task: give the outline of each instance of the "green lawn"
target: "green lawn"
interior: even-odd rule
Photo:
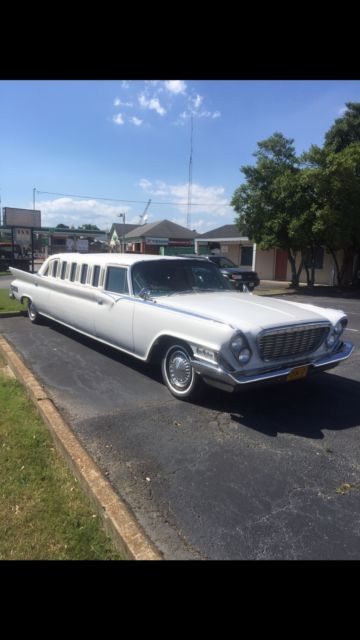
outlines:
[[[122,559],[112,542],[104,532],[99,519],[75,478],[55,448],[47,428],[33,406],[21,385],[15,380],[4,376],[4,363],[0,358],[0,560],[18,559],[37,560],[89,560]]]
[[[17,311],[25,310],[27,307],[21,304],[16,300],[9,299],[9,289],[0,289],[0,316],[1,313]]]

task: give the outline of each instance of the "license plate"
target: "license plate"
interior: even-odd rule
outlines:
[[[289,373],[287,377],[287,381],[291,381],[304,378],[307,376],[309,366],[303,366],[301,367],[296,368],[290,373]]]

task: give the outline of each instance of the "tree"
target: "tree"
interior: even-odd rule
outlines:
[[[239,215],[236,221],[240,231],[245,232],[263,249],[274,248],[281,248],[287,250],[292,273],[292,286],[298,286],[300,274],[302,269],[302,260],[298,269],[296,267],[296,257],[303,245],[291,225],[302,216],[305,216],[308,208],[308,194],[300,180],[300,170],[299,161],[295,154],[294,140],[285,138],[282,133],[275,132],[270,138],[258,143],[258,149],[254,154],[256,161],[256,166],[247,165],[240,168],[245,177],[245,181],[234,193],[231,204]]]
[[[63,229],[69,229],[69,226],[65,225],[61,223],[57,225],[56,228]]]
[[[346,110],[340,118],[336,119],[334,124],[325,135],[325,141],[324,148],[326,151],[338,153],[340,152],[353,143],[360,142],[360,103],[347,102],[346,105]]]
[[[307,165],[306,172],[306,178],[312,190],[312,209],[314,213],[313,232],[318,235],[333,257],[339,285],[343,284],[345,274],[347,269],[356,271],[360,252],[360,141],[351,143],[340,151],[331,151],[331,147],[325,144],[323,149],[313,146],[302,158]],[[345,250],[342,264],[339,264],[336,252],[341,249]],[[354,252],[357,256],[357,261],[353,261]]]
[[[88,224],[84,224],[78,229],[89,230],[93,230],[100,231],[100,230],[96,225]]]

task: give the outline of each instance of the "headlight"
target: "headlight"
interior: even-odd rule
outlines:
[[[234,352],[238,353],[241,349],[245,347],[245,340],[242,336],[238,335],[231,341],[231,348]]]
[[[245,348],[239,353],[238,358],[239,362],[243,365],[248,363],[251,357],[251,353],[250,349],[246,348]]]
[[[341,319],[343,320],[338,321],[334,328],[334,331],[337,336],[340,336],[344,330],[347,324],[347,319],[345,318]]]
[[[332,347],[335,343],[337,339],[337,338],[336,334],[331,332],[326,339],[326,344],[328,348]]]
[[[231,340],[230,345],[232,351],[235,357],[242,366],[248,363],[252,355],[245,337],[242,335],[238,334]]]

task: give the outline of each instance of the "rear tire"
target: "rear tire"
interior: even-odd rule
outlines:
[[[28,302],[28,316],[30,320],[33,324],[40,324],[42,319],[34,304],[30,299]]]
[[[194,370],[191,364],[191,356],[189,348],[182,343],[170,345],[166,350],[163,356],[161,364],[163,379],[166,385],[173,396],[179,399],[186,400],[193,400],[198,396],[203,385],[201,378]]]

